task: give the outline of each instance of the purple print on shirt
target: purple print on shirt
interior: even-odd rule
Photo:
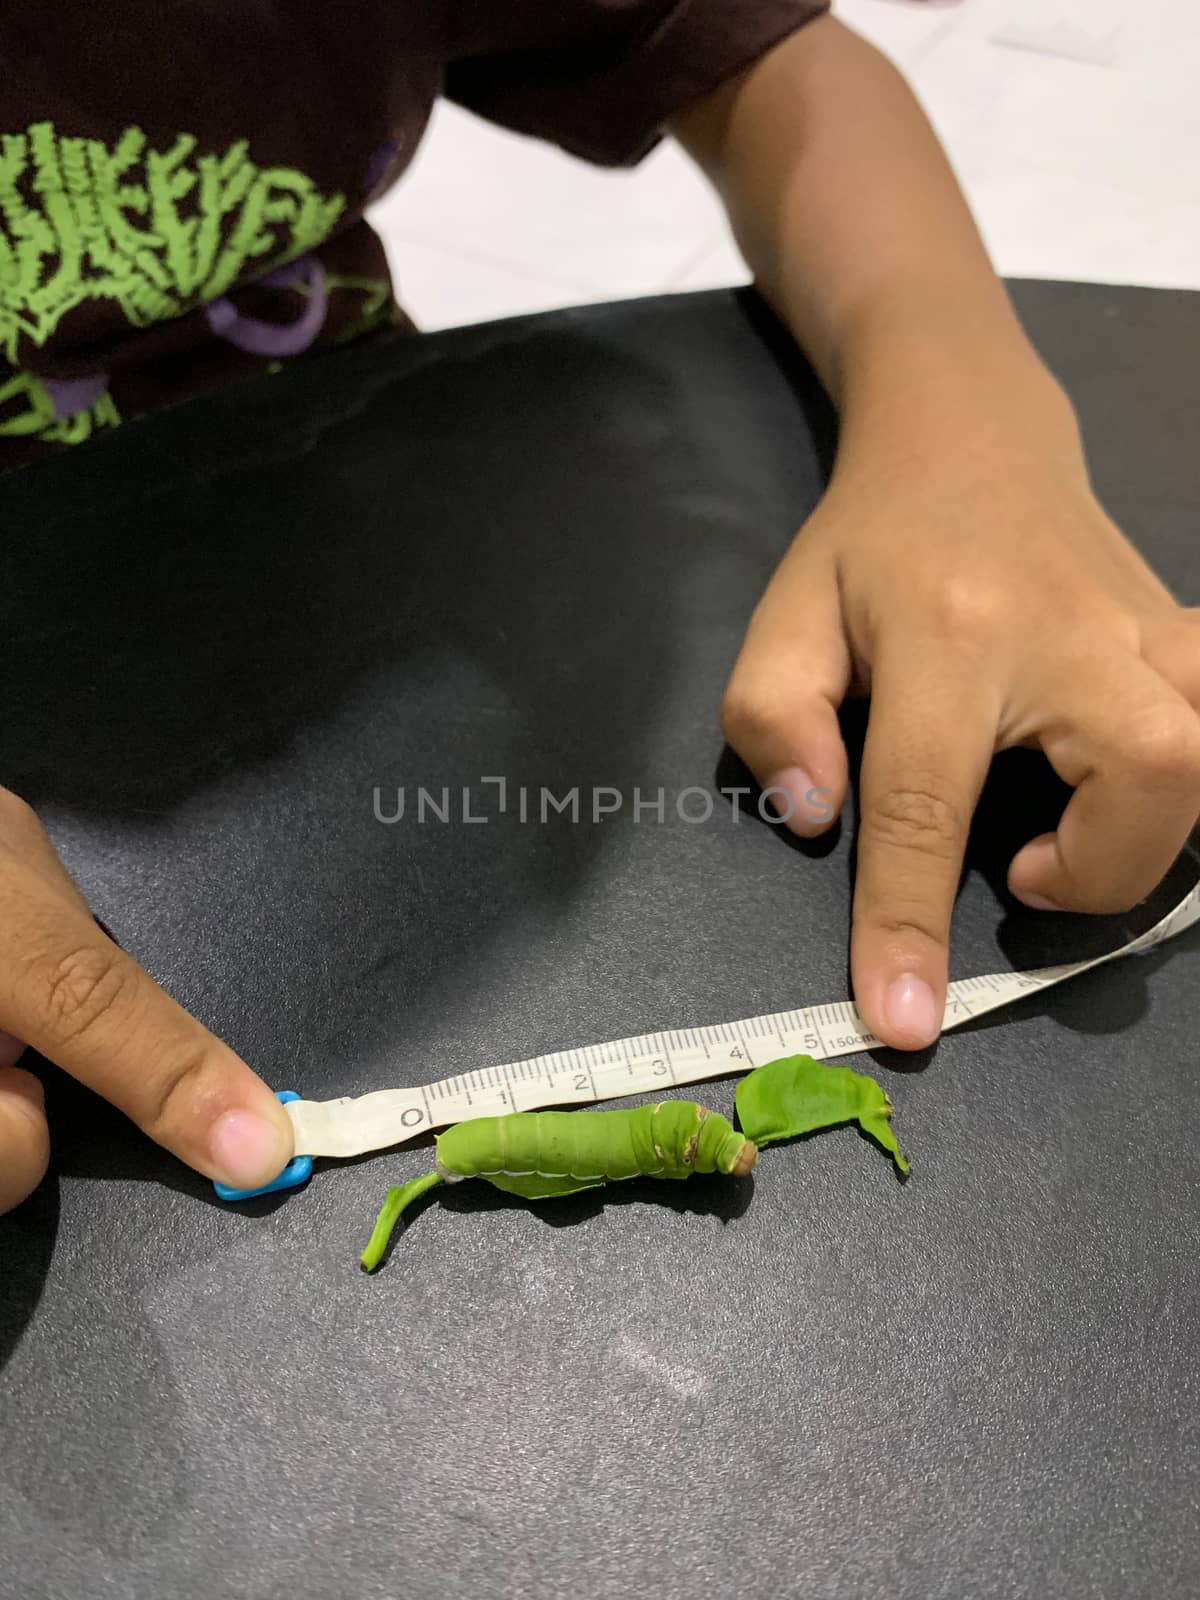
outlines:
[[[67,420],[90,409],[108,389],[108,377],[103,372],[70,379],[42,379],[43,384],[53,403],[56,420]]]
[[[386,178],[390,168],[400,153],[402,146],[400,139],[393,136],[380,145],[373,153],[368,163],[363,191],[366,196],[372,196]]]
[[[207,321],[214,334],[246,353],[273,358],[299,355],[309,348],[320,334],[327,315],[327,280],[323,264],[313,255],[306,255],[267,274],[257,281],[263,286],[285,288],[306,286],[308,295],[307,304],[301,317],[289,325],[276,324],[242,314],[227,296],[212,302],[205,308]]]

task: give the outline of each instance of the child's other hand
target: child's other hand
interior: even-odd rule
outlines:
[[[254,1187],[279,1173],[293,1154],[291,1124],[280,1103],[249,1067],[155,985],[147,974],[100,931],[33,812],[14,795],[0,788],[0,1213],[16,1205],[39,1183],[48,1162],[49,1140],[40,1083],[15,1064],[26,1042],[127,1113],[145,1132],[200,1172],[239,1187]]]
[[[760,781],[794,793],[793,831],[812,836],[828,828],[845,795],[848,768],[836,711],[847,692],[868,691],[872,701],[861,778],[861,822],[852,936],[852,972],[856,1002],[869,1025],[889,1044],[916,1049],[938,1033],[944,1008],[950,918],[971,818],[993,751],[1037,744],[1075,792],[1056,831],[1028,842],[1010,863],[1009,888],[1031,907],[1098,913],[1126,910],[1154,889],[1184,844],[1200,810],[1200,612],[1182,609],[1094,501],[1080,455],[981,444],[952,460],[895,462],[836,475],[830,491],[789,551],[757,609],[725,697],[724,732]]]
[[[719,190],[756,283],[807,354],[840,414],[837,464],[831,489],[779,570],[755,616],[727,693],[726,734],[763,783],[827,789],[840,806],[847,772],[835,711],[853,684],[871,691],[852,949],[854,989],[862,1014],[887,1042],[917,1048],[935,1037],[943,1014],[949,920],[969,823],[992,752],[1016,744],[1038,744],[1075,793],[1055,833],[1027,843],[1010,865],[1009,887],[1028,904],[1097,912],[1124,909],[1150,892],[1183,844],[1200,808],[1200,622],[1177,606],[1092,498],[1074,407],[1023,331],[929,123],[894,65],[831,15],[795,30],[758,62],[676,116],[673,129]]]

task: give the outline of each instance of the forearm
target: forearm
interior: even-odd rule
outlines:
[[[937,139],[903,79],[879,53],[833,19],[822,19],[797,33],[746,74],[677,119],[674,131],[710,176],[725,201],[736,237],[760,288],[804,347],[842,414],[841,466],[901,455],[922,457],[935,448],[987,449],[994,437],[1035,451],[1060,450],[1068,461],[1081,460],[1073,412],[1065,395],[1031,348],[1013,312]]]

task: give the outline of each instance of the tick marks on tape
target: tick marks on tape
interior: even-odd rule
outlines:
[[[775,786],[759,791],[749,786],[723,786],[714,791],[697,784],[680,789],[573,785],[560,791],[546,785],[511,784],[505,776],[483,776],[472,784],[374,786],[371,796],[375,821],[390,826],[402,822],[483,825],[503,817],[544,826],[562,822],[599,824],[609,818],[624,814],[635,823],[664,825],[675,820],[688,824],[705,824],[723,816],[737,826],[745,811],[752,811],[769,824],[784,825],[798,812],[814,824],[831,821],[835,814],[832,791],[816,785],[807,791],[800,806],[790,791]]]

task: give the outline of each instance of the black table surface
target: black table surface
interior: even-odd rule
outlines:
[[[28,1600],[315,1597],[792,1595],[810,1597],[1189,1597],[1200,1594],[1200,1093],[1194,1009],[1197,930],[1155,954],[1106,968],[947,1037],[926,1057],[876,1056],[914,1172],[902,1184],[877,1149],[848,1129],[768,1152],[752,1181],[639,1182],[535,1207],[463,1186],[419,1214],[374,1279],[356,1264],[385,1187],[429,1167],[428,1147],[321,1164],[307,1190],[232,1207],[88,1093],[46,1068],[56,1160],[37,1196],[0,1223],[0,1595]],[[737,780],[716,728],[718,697],[752,605],[827,472],[834,430],[819,389],[750,294],[714,293],[558,313],[335,355],[169,413],[0,480],[0,639],[3,781],[36,805],[99,916],[155,976],[277,1086],[317,1098],[410,1084],[570,1045],[844,997],[854,821],[807,850],[720,800],[707,824],[679,820],[678,793]],[[1200,485],[1193,445],[1200,400],[1200,297],[1151,291],[1019,282],[1018,309],[1078,403],[1102,499],[1184,600],[1200,601]],[[1037,755],[1001,757],[986,792],[954,923],[953,976],[1096,954],[1146,926],[1194,881],[1187,856],[1152,903],[1114,920],[1036,916],[1006,897],[1006,861],[1063,803]],[[600,821],[535,820],[538,789],[617,788],[623,810]],[[469,787],[486,825],[414,817],[416,788]],[[630,815],[633,788],[666,795],[666,822]],[[510,781],[505,816],[484,777]],[[729,1112],[732,1082],[702,1096]]]

